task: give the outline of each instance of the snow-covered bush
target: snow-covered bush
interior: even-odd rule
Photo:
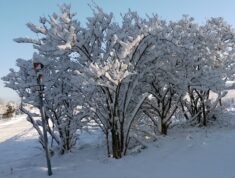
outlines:
[[[14,106],[10,104],[7,104],[6,107],[6,111],[3,113],[2,118],[5,119],[13,117],[15,113],[15,109],[16,110]]]

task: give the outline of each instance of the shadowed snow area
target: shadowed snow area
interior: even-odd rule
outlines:
[[[149,145],[148,148],[139,153],[129,155],[119,160],[116,160],[106,157],[105,150],[101,133],[83,133],[79,141],[80,145],[70,153],[61,156],[57,155],[52,158],[53,173],[52,177],[61,178],[73,178],[77,177],[82,178],[174,178],[235,178],[235,129],[232,127],[217,127],[205,129],[201,128],[174,128],[169,131],[169,136],[161,137],[155,142]],[[48,177],[47,173],[45,157],[40,145],[37,140],[37,135],[28,122],[22,116],[8,121],[0,121],[0,178],[14,177],[17,178],[39,178]],[[231,119],[235,116],[231,114],[229,117]]]

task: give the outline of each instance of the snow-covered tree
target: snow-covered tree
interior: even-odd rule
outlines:
[[[172,25],[176,32],[180,28],[187,29],[187,33],[181,33],[180,38],[180,45],[184,46],[185,50],[184,54],[186,54],[184,58],[182,58],[181,64],[185,69],[185,81],[187,81],[187,95],[183,102],[182,109],[187,119],[191,118],[201,125],[207,126],[208,119],[215,117],[215,111],[222,97],[226,94],[224,91],[226,89],[225,84],[231,74],[230,70],[234,67],[234,53],[233,49],[234,41],[234,35],[230,26],[225,23],[221,18],[209,20],[205,26],[198,26],[197,24],[193,23],[192,18],[185,18],[180,21]],[[217,93],[217,98],[213,101],[210,96],[211,92]],[[190,116],[186,114],[190,114]]]
[[[70,150],[77,140],[77,129],[81,128],[81,122],[83,115],[80,111],[76,98],[80,97],[80,93],[72,82],[71,82],[75,65],[71,60],[70,53],[60,49],[64,49],[66,45],[64,41],[69,40],[73,41],[73,37],[68,35],[73,35],[74,33],[70,20],[72,21],[73,14],[69,13],[69,6],[61,6],[62,16],[55,14],[48,19],[44,18],[40,18],[41,26],[37,26],[30,23],[26,24],[32,31],[38,34],[41,38],[37,39],[25,38],[18,38],[14,40],[20,43],[32,43],[39,53],[35,53],[32,60],[18,60],[17,65],[20,69],[18,72],[11,70],[11,74],[2,79],[6,81],[6,86],[11,88],[17,91],[22,99],[22,106],[27,103],[32,105],[37,108],[39,108],[38,103],[36,89],[37,91],[36,75],[33,69],[33,61],[38,61],[45,66],[41,73],[43,74],[44,94],[45,96],[44,103],[46,110],[46,116],[48,120],[47,126],[48,124],[47,130],[59,146],[62,154],[65,150]],[[41,122],[35,120],[34,114],[22,107],[22,111],[29,115],[28,119],[37,130],[40,136],[40,139],[43,139],[40,126],[41,126]],[[78,25],[74,20],[72,23]]]

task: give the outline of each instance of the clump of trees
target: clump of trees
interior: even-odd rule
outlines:
[[[184,16],[178,21],[165,21],[154,15],[142,19],[136,12],[130,11],[123,15],[121,23],[116,23],[113,19],[113,14],[104,12],[101,8],[96,6],[92,8],[93,16],[89,17],[85,26],[81,26],[80,22],[75,18],[75,14],[71,12],[70,6],[62,5],[60,14],[55,13],[47,18],[41,17],[38,25],[27,23],[28,28],[38,36],[38,38],[18,38],[14,40],[19,43],[30,43],[36,51],[31,60],[17,59],[18,71],[11,69],[9,74],[3,78],[7,87],[11,88],[17,92],[22,99],[22,105],[21,110],[28,115],[28,120],[38,132],[42,144],[43,140],[39,113],[25,109],[24,104],[30,104],[38,109],[38,95],[35,91],[36,81],[36,75],[32,66],[33,59],[39,61],[45,66],[42,71],[44,78],[44,87],[46,115],[48,120],[47,129],[52,141],[59,147],[61,153],[68,151],[74,146],[78,137],[77,130],[82,128],[91,121],[96,122],[103,132],[106,139],[108,155],[118,159],[127,153],[133,140],[141,142],[137,137],[136,130],[142,128],[143,124],[151,125],[153,129],[151,136],[158,133],[166,135],[169,128],[175,121],[175,114],[181,112],[187,122],[191,122],[196,125],[207,126],[209,121],[215,118],[217,112],[220,107],[222,98],[226,93],[226,81],[233,80],[235,56],[235,38],[234,29],[221,18],[211,18],[203,25],[199,25],[190,17]],[[210,97],[211,93],[215,93],[215,100]]]

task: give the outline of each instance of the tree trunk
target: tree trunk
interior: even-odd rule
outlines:
[[[106,142],[107,152],[107,156],[110,157],[110,153],[109,140],[109,133],[108,130],[105,134]]]
[[[167,135],[167,130],[168,128],[166,124],[164,123],[162,123],[161,130],[161,134],[163,135]]]
[[[118,135],[117,130],[113,129],[112,128],[111,134],[112,132],[112,149],[113,157],[116,159],[118,159],[122,157],[121,142],[119,134]]]
[[[207,115],[206,114],[204,101],[201,102],[203,102],[202,105],[203,109],[202,107],[203,111],[202,113],[203,117],[203,121],[202,122],[203,126],[207,126]]]

